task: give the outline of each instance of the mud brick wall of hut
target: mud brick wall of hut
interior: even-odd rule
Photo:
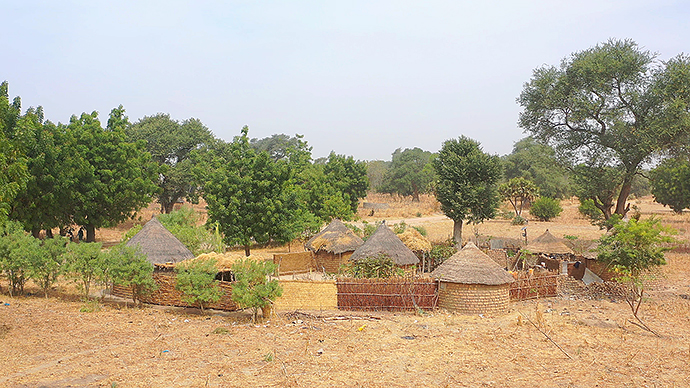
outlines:
[[[142,298],[142,302],[152,304],[168,306],[191,307],[195,307],[183,301],[181,292],[175,288],[176,278],[173,273],[160,272],[153,274],[153,278],[159,288]],[[221,281],[216,282],[223,292],[219,302],[209,305],[208,308],[220,310],[224,310],[233,311],[238,309],[236,303],[232,301],[232,283]],[[118,285],[113,285],[112,295],[123,298],[132,299],[132,295],[131,288]]]
[[[353,252],[347,252],[340,254],[336,254],[320,251],[315,254],[316,267],[318,271],[324,271],[328,273],[339,273],[340,271],[341,265],[345,265],[348,263],[349,259]]]
[[[439,288],[439,293],[438,306],[445,309],[466,314],[501,314],[506,312],[510,301],[510,284],[492,286],[486,285],[464,284],[441,282]]]
[[[306,273],[312,271],[318,271],[312,252],[308,251],[303,252],[273,254],[273,262],[279,267],[278,270],[281,275],[286,274]]]
[[[335,281],[288,280],[281,280],[280,284],[283,290],[283,294],[274,303],[274,307],[278,310],[293,310],[297,309],[320,310],[337,309],[337,289]]]

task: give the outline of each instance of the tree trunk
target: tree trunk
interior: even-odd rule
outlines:
[[[40,228],[32,228],[31,233],[33,237],[37,239],[40,238],[40,234],[41,230]]]
[[[453,239],[455,243],[455,246],[458,250],[462,248],[462,233],[463,221],[461,220],[458,221],[454,220],[453,235]]]
[[[53,238],[54,236],[52,230],[53,229],[46,229],[45,232],[46,234],[46,238]]]
[[[92,225],[85,225],[86,232],[86,242],[95,242],[95,227]]]
[[[176,201],[172,201],[168,203],[167,203],[164,205],[162,205],[162,209],[165,214],[169,214],[173,211],[174,207],[174,205]]]
[[[619,214],[622,218],[628,213],[629,208],[626,204],[627,200],[632,188],[632,178],[628,178],[626,177],[621,188],[621,190],[617,200],[615,214]]]
[[[248,244],[244,246],[245,254],[246,257],[250,256],[250,244],[249,246]]]
[[[413,184],[413,196],[412,201],[415,202],[420,202],[419,194],[419,190],[416,184]]]

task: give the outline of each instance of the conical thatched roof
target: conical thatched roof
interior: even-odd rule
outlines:
[[[571,249],[560,239],[551,234],[548,229],[544,233],[537,237],[530,242],[525,248],[526,249],[532,252],[553,253],[571,253]]]
[[[433,271],[431,276],[442,281],[463,284],[500,285],[514,282],[514,278],[506,271],[480,250],[473,243],[469,242],[464,248],[449,258]]]
[[[377,229],[362,246],[356,249],[349,260],[355,261],[371,257],[376,257],[380,254],[385,254],[391,257],[396,264],[400,266],[419,264],[419,259],[386,225],[382,224]]]
[[[134,247],[138,247],[141,253],[146,254],[148,261],[155,264],[160,264],[170,262],[178,262],[192,258],[194,258],[194,254],[171,233],[164,227],[156,217],[154,217],[144,225],[142,229],[126,243],[126,246]]]
[[[347,226],[338,219],[334,219],[328,226],[305,243],[306,248],[314,252],[323,251],[335,254],[354,251],[359,247],[364,244],[363,240],[352,232]]]
[[[432,246],[428,239],[422,235],[419,231],[411,227],[407,227],[404,232],[397,235],[401,240],[410,250],[415,251],[421,251],[428,252],[432,250]]]

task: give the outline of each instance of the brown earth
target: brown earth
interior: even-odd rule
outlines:
[[[607,299],[591,300],[571,296],[512,303],[508,313],[500,316],[466,316],[437,311],[425,315],[326,311],[294,312],[281,310],[276,317],[260,325],[250,324],[248,312],[199,314],[196,310],[154,307],[134,308],[115,301],[81,303],[70,285],[62,284],[48,298],[29,296],[11,298],[0,293],[0,387],[221,387],[286,386],[408,387],[413,386],[450,387],[690,387],[690,256],[686,253],[669,253],[662,277],[655,282],[640,312],[644,320],[662,336],[658,338],[629,323],[630,309],[623,301]],[[564,201],[565,213],[550,223],[529,222],[528,234],[535,237],[548,228],[554,235],[571,234],[595,239],[602,232],[577,216],[576,202]],[[402,219],[425,227],[432,239],[442,240],[450,235],[453,225],[434,211],[420,210],[422,217],[416,217],[415,204],[400,200],[400,211],[378,216],[393,221]],[[690,214],[676,215],[645,198],[636,201],[644,218],[654,214],[679,231],[679,238],[687,240],[690,229]],[[521,228],[501,219],[480,224],[477,233],[499,237],[517,237]],[[101,238],[117,240],[126,227],[101,231]],[[433,209],[433,204],[419,205],[419,209]],[[472,226],[465,227],[466,236],[474,233]],[[30,285],[30,293],[39,292]],[[0,281],[3,291],[7,283]]]

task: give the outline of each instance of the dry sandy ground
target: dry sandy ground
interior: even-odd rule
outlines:
[[[80,312],[90,306],[76,300],[70,287],[62,286],[48,299],[37,296],[9,298],[5,293],[0,295],[0,387],[237,387],[276,386],[413,387],[690,387],[690,255],[670,253],[663,278],[656,282],[642,308],[642,318],[662,336],[658,338],[629,323],[629,307],[619,300],[590,300],[565,297],[513,303],[509,312],[500,316],[462,316],[439,311],[426,314],[311,311],[306,314],[284,311],[261,325],[250,324],[247,313],[209,313],[156,307],[134,308],[112,301],[105,301],[97,312]],[[595,236],[602,232],[569,215],[545,225],[555,234],[581,231]],[[686,238],[690,224],[688,215],[674,216],[650,203],[642,214],[659,213]],[[498,220],[480,225],[481,233],[496,236],[515,232],[507,222]],[[449,220],[432,221],[424,227],[450,233],[437,224]]]

